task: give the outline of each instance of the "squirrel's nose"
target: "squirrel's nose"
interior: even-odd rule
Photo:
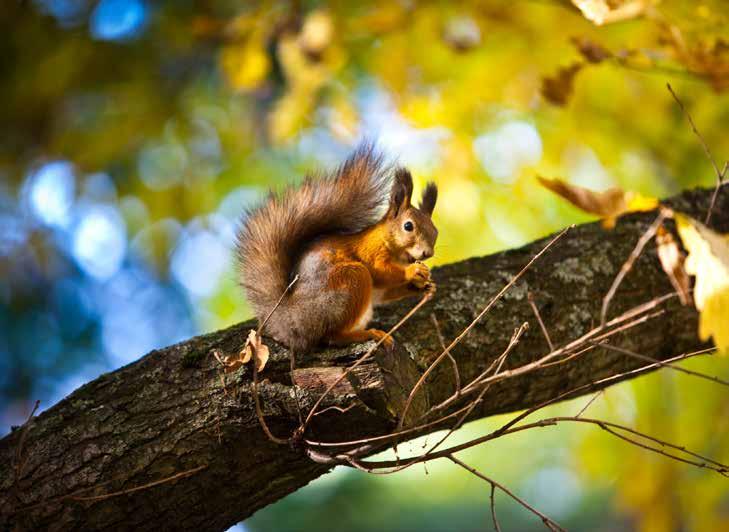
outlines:
[[[422,260],[424,260],[429,258],[433,256],[433,251],[431,250],[425,250],[422,252],[421,259]]]

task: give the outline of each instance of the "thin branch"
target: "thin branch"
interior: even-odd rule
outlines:
[[[605,326],[609,305],[623,279],[632,268],[634,263],[642,252],[643,248],[654,235],[664,220],[666,216],[664,212],[660,211],[658,216],[647,230],[642,234],[633,250],[620,269],[603,301],[601,312],[601,326]]]
[[[454,357],[449,352],[448,357],[451,362],[454,374],[455,385],[456,389],[455,394],[460,396],[461,386],[460,374],[458,369],[458,365]],[[431,313],[431,318],[434,324],[435,330],[441,347],[445,352],[446,347],[443,335],[438,321],[434,313]]]
[[[699,131],[694,122],[690,114],[669,83],[666,83],[667,88],[679,106],[682,112],[686,117],[691,127],[693,132],[698,139],[717,176],[717,182],[705,220],[705,225],[709,223],[719,189],[723,183],[729,160],[724,166],[723,170],[720,171],[717,163],[710,149],[703,136]]]
[[[478,382],[478,386],[472,387],[468,386],[462,390],[462,396],[475,392],[479,386],[485,386],[492,382],[497,382],[523,375],[544,367],[546,363],[560,356],[571,354],[574,349],[582,347],[598,333],[605,329],[601,327],[596,327],[578,339],[565,346],[545,355],[541,358],[513,369],[504,371],[492,376],[484,378]],[[597,337],[601,340],[628,329],[659,315],[664,311],[658,311],[651,314],[640,316],[611,330]],[[635,315],[636,309],[632,309],[608,323],[605,327],[610,327],[624,321],[625,317]],[[431,408],[430,413],[439,411],[451,405],[455,399],[451,397]],[[645,311],[664,298],[657,298],[647,304],[639,306]]]
[[[718,377],[687,369],[668,362],[659,360],[645,355],[640,354],[624,348],[606,343],[599,343],[600,346],[638,359],[652,362],[661,367],[666,367],[676,371],[708,380],[725,386],[729,386],[729,382]]]
[[[289,443],[289,439],[283,439],[273,435],[265,420],[260,401],[258,390],[258,365],[257,360],[254,359],[252,364],[253,368],[253,383],[252,392],[256,414],[260,424],[267,437],[273,442],[277,444],[284,445]]]
[[[475,407],[481,403],[491,384],[483,387],[483,389],[478,396],[466,409],[456,422],[443,437],[430,448],[425,454],[426,456],[432,453],[439,447],[457,430],[462,426]],[[499,361],[498,365],[495,372],[498,374],[506,360],[508,355],[518,343],[524,331],[528,329],[528,323],[524,322],[514,333],[507,347],[497,360]]]
[[[148,489],[159,485],[177,480],[191,476],[208,467],[207,465],[202,465],[186,471],[181,472],[166,478],[148,483],[143,485],[98,496],[81,497],[72,495],[67,497],[67,500],[91,502],[95,502]]]
[[[346,441],[330,442],[324,442],[308,439],[304,440],[305,444],[320,447],[345,447],[370,443],[382,442],[408,435],[412,435],[437,426],[452,418],[456,417],[469,408],[470,404],[433,421],[384,435]],[[654,363],[621,373],[592,382],[580,386],[564,392],[555,397],[524,411],[498,430],[505,430],[530,414],[548,405],[565,399],[571,396],[582,392],[594,386],[603,385],[629,377],[633,377],[646,372],[660,366],[660,363]],[[698,351],[680,354],[661,363],[670,363],[705,354],[715,349],[713,348],[706,348]],[[657,302],[665,301],[666,295],[638,307],[644,311],[654,307]],[[635,309],[631,309],[622,316],[613,320],[607,326],[621,322],[626,315],[631,316],[636,316]],[[437,408],[445,408],[444,404],[447,400],[431,409],[431,413]],[[585,350],[597,348],[598,344],[591,344]],[[587,339],[591,337],[592,333],[588,333],[581,338]],[[543,363],[540,368],[548,366]]]
[[[329,411],[336,411],[343,414],[347,412],[356,406],[357,406],[357,402],[355,402],[344,408],[334,405],[323,409],[315,413],[314,416],[318,416],[323,414]]]
[[[487,482],[493,487],[497,487],[521,505],[540,518],[547,528],[554,531],[567,532],[561,526],[516,495],[507,488],[501,484],[483,474],[461,461],[451,454],[445,456],[456,464],[478,477]],[[500,530],[496,521],[494,513],[494,521],[497,530]]]
[[[191,476],[202,470],[208,468],[207,464],[189,470],[178,473],[169,477],[165,478],[139,486],[106,494],[95,496],[82,497],[80,494],[96,489],[102,486],[107,485],[117,480],[122,480],[127,477],[121,477],[105,481],[98,484],[77,490],[72,493],[62,496],[42,501],[29,506],[18,508],[17,513],[25,512],[53,504],[64,502],[70,500],[84,502],[96,502],[119,496],[144,490],[163,484]]]
[[[285,289],[274,306],[270,311],[266,317],[260,324],[257,330],[257,337],[261,334],[263,329],[271,317],[278,308],[282,302],[285,297],[293,286],[299,279],[299,275],[297,274]]]
[[[496,486],[492,481],[491,485],[490,498],[490,507],[494,528],[496,532],[502,532],[496,515],[495,506],[495,490]]]
[[[550,351],[554,351],[554,347],[547,329],[542,319],[538,308],[535,303],[532,292],[528,292],[527,297],[529,303],[534,313],[540,327],[549,347]]]
[[[495,304],[524,274],[533,264],[537,260],[556,242],[570,230],[574,226],[569,226],[563,230],[549,241],[539,252],[532,257],[529,261],[489,302],[476,317],[451,343],[427,369],[419,379],[411,391],[408,397],[398,423],[397,430],[401,430],[405,421],[407,412],[417,392],[422,385],[433,370],[440,362],[455,346],[459,344],[462,340]]]
[[[604,390],[600,390],[594,394],[593,395],[590,399],[580,410],[575,417],[578,418],[587,410],[600,395],[602,395]]]
[[[411,458],[406,464],[390,460],[358,462],[359,466],[369,470],[386,469],[388,473],[396,472],[420,462],[443,458],[508,434],[513,434],[536,428],[554,426],[566,422],[573,422],[597,425],[607,432],[627,442],[637,446],[690,465],[715,471],[725,477],[729,477],[729,466],[694,452],[690,451],[685,448],[643,433],[629,427],[597,419],[577,417],[558,416],[543,419],[530,423],[511,428],[505,431],[499,430],[478,438],[433,453],[429,455],[423,455]],[[648,445],[622,434],[616,431],[623,431],[639,437],[699,459],[700,461],[691,460],[668,452],[662,449]]]
[[[710,203],[704,223],[707,225],[709,224],[714,207],[718,196],[719,191],[725,183],[724,179],[729,169],[729,159],[725,163],[721,173],[721,180],[717,182],[712,195]]]
[[[285,439],[279,438],[272,434],[265,420],[261,406],[258,390],[258,357],[256,353],[252,360],[253,372],[253,382],[252,393],[254,401],[255,409],[260,425],[269,439],[273,442],[279,444],[288,444],[290,439]],[[285,297],[299,278],[297,274],[286,288],[279,298],[277,302],[259,326],[256,335],[259,339],[262,331],[268,321],[274,313],[279,307]],[[296,387],[293,378],[293,373],[295,365],[295,360],[293,351],[291,351],[291,355],[290,364],[291,362],[290,375],[298,408],[298,397],[296,394]],[[251,349],[256,350],[258,345],[251,345]]]
[[[367,466],[381,468],[393,468],[398,471],[420,462],[446,456],[450,453],[455,453],[500,437],[505,434],[509,434],[536,427],[543,427],[557,424],[557,420],[541,420],[537,422],[516,427],[515,425],[531,414],[549,405],[557,402],[597,385],[603,385],[640,374],[659,366],[659,364],[650,364],[633,370],[608,377],[580,386],[562,393],[557,396],[531,408],[521,413],[501,427],[486,435],[474,439],[468,442],[433,453],[428,456],[424,455],[410,459],[408,463],[402,464],[398,461],[365,462]],[[306,442],[313,445],[328,446],[340,446],[358,444],[385,439],[394,435],[390,435],[347,442],[328,443],[324,442]],[[709,348],[679,355],[668,360],[668,363],[708,353]],[[402,432],[416,432],[413,428]],[[415,428],[422,430],[428,425]],[[452,414],[446,417],[453,417]]]

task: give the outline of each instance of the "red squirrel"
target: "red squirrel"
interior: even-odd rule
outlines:
[[[371,145],[358,148],[333,174],[318,179],[306,178],[300,186],[288,188],[279,195],[271,194],[263,203],[246,214],[238,232],[237,250],[242,282],[259,322],[264,321],[297,274],[298,279],[265,324],[265,333],[298,352],[305,352],[320,344],[341,345],[385,338],[383,344],[390,349],[393,340],[380,330],[367,327],[374,305],[418,294],[433,288],[429,269],[422,261],[432,256],[438,232],[431,219],[437,197],[437,186],[433,183],[426,184],[419,207],[411,205],[413,182],[408,169],[389,167]]]

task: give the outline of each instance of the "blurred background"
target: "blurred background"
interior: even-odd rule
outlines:
[[[242,210],[260,199],[267,189],[300,179],[310,170],[334,168],[362,138],[374,139],[386,154],[411,168],[418,186],[433,178],[442,191],[434,217],[440,231],[435,264],[516,247],[570,224],[592,219],[537,185],[536,173],[596,189],[618,186],[661,198],[716,181],[701,147],[664,85],[671,82],[719,159],[729,154],[729,14],[725,0],[464,1],[248,2],[229,0],[3,0],[0,18],[0,435],[24,421],[37,398],[44,410],[83,383],[139,358],[150,350],[247,319],[251,313],[237,284],[232,254],[235,226]],[[466,461],[506,485],[564,526],[577,530],[729,530],[729,490],[725,478],[628,447],[593,427],[561,427],[523,433],[462,454]],[[452,465],[438,462],[382,478],[340,468],[235,527],[240,530],[480,530],[490,527],[488,485]],[[729,397],[720,386],[665,371],[612,387],[590,408],[593,415],[634,426],[726,462],[729,458]],[[496,507],[504,530],[541,530],[541,522],[499,494]],[[684,363],[688,367],[727,376],[727,361],[707,359]],[[468,424],[460,438],[482,432],[503,420],[495,419]],[[585,398],[555,407],[552,412],[577,413]]]

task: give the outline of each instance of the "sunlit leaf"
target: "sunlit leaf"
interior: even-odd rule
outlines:
[[[572,0],[572,2],[582,13],[587,19],[598,25],[635,18],[643,14],[646,9],[650,4],[655,3],[648,0]]]
[[[256,42],[250,42],[243,44],[235,44],[226,46],[221,49],[219,55],[219,64],[225,78],[234,90],[250,90],[259,87],[265,79],[271,67],[270,60],[262,43]]]
[[[700,312],[699,337],[704,341],[712,337],[719,352],[723,354],[729,354],[729,237],[719,234],[693,219],[681,214],[676,214],[675,217],[681,239],[689,254],[686,260],[685,267],[688,273],[695,276],[694,299],[696,307]]]
[[[654,210],[658,205],[658,199],[642,196],[634,192],[626,191],[616,187],[600,192],[569,184],[559,179],[549,179],[537,176],[538,181],[545,187],[559,195],[580,209],[603,218],[603,225],[607,228],[612,228],[617,217],[628,212],[636,212]]]
[[[684,267],[685,258],[672,234],[661,225],[657,231],[656,236],[657,252],[659,260],[664,271],[667,275],[671,283],[678,294],[682,304],[686,305],[690,303],[690,283],[687,272]]]
[[[331,15],[327,12],[323,10],[317,10],[312,12],[306,17],[299,36],[299,44],[305,53],[312,59],[319,59],[324,51],[332,41],[334,30],[334,24]]]

